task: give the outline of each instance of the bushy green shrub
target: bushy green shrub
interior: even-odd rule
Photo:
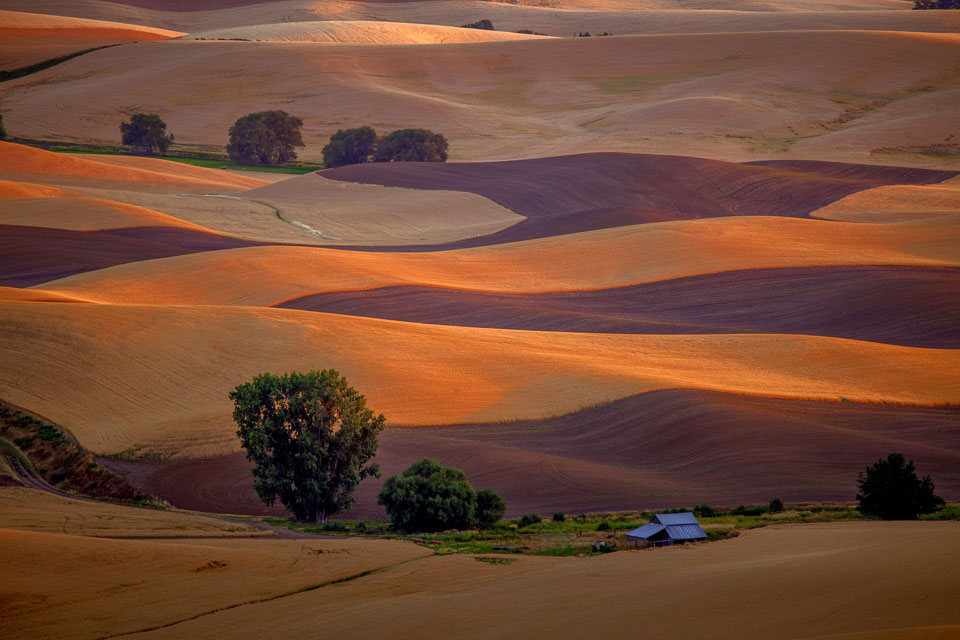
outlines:
[[[553,514],[552,519],[555,522],[563,522],[567,519],[564,512],[557,512]]]
[[[779,498],[775,498],[769,502],[768,509],[770,513],[779,513],[783,511],[784,507],[782,502]]]
[[[523,528],[537,524],[541,523],[542,519],[540,515],[535,513],[530,513],[532,514],[527,514],[521,517],[518,522],[518,527]]]
[[[765,514],[768,510],[768,506],[760,505],[747,507],[742,504],[730,512],[732,515],[743,516],[755,516]]]
[[[485,529],[490,527],[502,518],[506,508],[506,502],[497,494],[489,489],[483,489],[477,493],[476,521],[478,528]]]
[[[469,28],[485,30],[494,30],[493,22],[488,19],[482,19],[472,23],[462,25],[461,29],[462,28]]]
[[[696,517],[712,517],[716,516],[716,512],[713,508],[706,504],[701,504],[694,507],[692,511]]]
[[[478,526],[483,528],[491,526],[501,518],[505,510],[505,502],[489,488],[476,493],[461,470],[442,466],[435,460],[425,458],[407,468],[401,475],[389,477],[378,494],[377,502],[385,507],[394,528],[404,532],[439,531],[451,529],[464,529]]]
[[[610,531],[612,527],[611,526],[607,521],[601,521],[597,526],[596,530],[599,531]]]

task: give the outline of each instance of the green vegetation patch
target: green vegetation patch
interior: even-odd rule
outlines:
[[[214,154],[203,154],[203,156],[197,155],[175,155],[153,156],[158,159],[187,164],[211,169],[258,172],[289,174],[305,174],[320,170],[324,167],[317,163],[297,162],[291,163],[280,166],[247,166],[238,164],[230,160],[225,156],[219,157]],[[107,147],[81,146],[51,146],[48,150],[59,153],[124,156],[132,155],[119,149]],[[182,152],[169,152],[173,154]]]
[[[120,476],[96,462],[92,454],[84,449],[63,430],[54,425],[9,406],[0,404],[0,455],[4,460],[0,468],[4,477],[0,479],[5,484],[17,484],[19,475],[33,476],[62,491],[121,502],[155,507],[161,504],[156,498],[133,487]]]
[[[517,561],[515,558],[496,557],[491,557],[475,556],[474,559],[479,562],[490,564],[497,564],[502,565],[511,564]]]

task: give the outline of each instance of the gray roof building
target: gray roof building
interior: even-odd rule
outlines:
[[[685,512],[686,513],[656,514],[649,523],[631,531],[626,534],[627,539],[637,544],[644,542],[658,546],[662,546],[691,541],[704,540],[708,537],[699,524],[693,513]]]

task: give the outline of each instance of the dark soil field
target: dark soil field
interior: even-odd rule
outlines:
[[[828,336],[929,348],[960,348],[960,269],[893,267],[836,267],[830,268],[761,269],[705,275],[621,288],[575,292],[513,295],[470,292],[428,287],[399,286],[359,291],[316,294],[284,302],[279,307],[423,323],[510,329],[618,333],[696,334],[701,333],[792,333]]]
[[[491,487],[506,499],[510,516],[536,511],[543,514],[690,506],[706,501],[724,506],[767,502],[776,496],[785,501],[853,501],[858,473],[893,449],[916,461],[919,472],[934,476],[938,493],[951,498],[960,494],[960,450],[951,431],[960,421],[960,407],[933,408],[759,398],[709,392],[679,390],[647,393],[552,420],[443,427],[391,428],[382,434],[378,457],[384,477],[397,473],[425,455],[466,471],[474,487]],[[212,459],[163,463],[121,463],[145,489],[185,508],[225,513],[283,514],[283,509],[266,509],[252,489],[249,463],[239,454]],[[384,518],[374,499],[381,481],[371,480],[361,484],[350,518]]]
[[[443,246],[453,248],[489,245],[642,223],[697,218],[752,215],[806,217],[809,213],[854,192],[891,184],[919,185],[936,183],[955,176],[957,172],[828,162],[798,161],[740,164],[691,157],[616,153],[596,153],[502,162],[441,164],[435,163],[380,163],[353,165],[325,171],[322,176],[332,179],[405,188],[467,191],[482,195],[529,219],[499,233]]]

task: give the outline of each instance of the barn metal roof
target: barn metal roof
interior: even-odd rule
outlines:
[[[652,522],[664,525],[700,525],[692,512],[685,512],[683,513],[667,513],[656,514],[651,521]]]
[[[665,530],[668,538],[675,541],[705,539],[706,535],[693,514],[688,512],[676,514],[657,514],[649,523],[631,531],[625,534],[629,537],[647,540]]]
[[[665,526],[653,523],[649,523],[631,531],[626,534],[629,537],[641,538],[646,540],[667,528]]]
[[[708,536],[698,524],[672,525],[666,527],[667,535],[674,540],[685,540],[704,539]]]

